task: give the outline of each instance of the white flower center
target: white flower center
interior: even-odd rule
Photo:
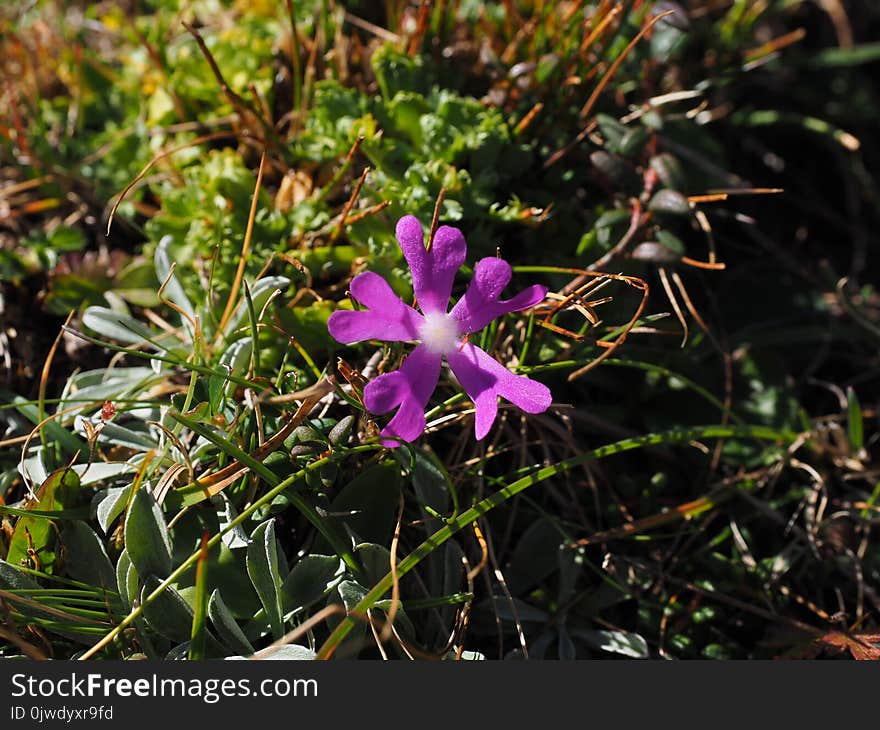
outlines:
[[[459,334],[457,321],[448,314],[440,312],[424,314],[424,319],[419,328],[419,333],[422,343],[432,352],[436,354],[445,354],[457,347]]]

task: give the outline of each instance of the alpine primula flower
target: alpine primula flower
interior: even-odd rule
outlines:
[[[466,256],[466,242],[460,229],[443,225],[437,229],[430,250],[425,247],[422,226],[413,215],[399,219],[395,233],[411,272],[416,301],[421,313],[401,300],[383,278],[374,272],[361,273],[350,282],[350,295],[368,309],[359,311],[334,311],[328,322],[329,333],[342,344],[352,344],[371,339],[391,342],[414,341],[419,343],[397,370],[374,378],[364,388],[364,404],[371,413],[382,414],[399,409],[381,433],[383,445],[393,446],[416,440],[426,428],[425,408],[438,383],[443,358],[475,405],[475,438],[484,439],[496,419],[500,395],[529,414],[543,413],[551,403],[551,391],[543,384],[511,372],[483,350],[467,341],[465,337],[482,329],[499,316],[533,307],[545,298],[547,287],[532,285],[507,301],[498,298],[513,274],[510,265],[498,257],[486,257],[477,262],[472,279],[463,297],[447,312],[454,279]]]

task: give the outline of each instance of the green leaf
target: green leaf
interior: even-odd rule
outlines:
[[[52,573],[56,562],[56,528],[48,518],[40,516],[28,516],[17,519],[6,557],[7,562],[13,565],[22,565],[36,568],[45,573]],[[71,469],[64,468],[54,471],[37,490],[37,501],[29,504],[34,509],[47,512],[60,511],[72,506],[81,500],[79,476]]]
[[[830,47],[822,50],[809,58],[808,66],[813,68],[826,67],[844,67],[872,63],[880,60],[880,42],[872,42],[853,46],[849,48]]]
[[[243,290],[246,307],[245,308],[248,314],[252,342],[257,343],[257,346],[251,348],[251,362],[249,372],[255,376],[259,376],[261,369],[261,352],[262,348],[259,345],[259,337],[257,316],[250,290],[246,280],[243,280]]]
[[[658,242],[646,241],[635,246],[631,252],[630,257],[635,260],[644,261],[649,261],[658,264],[664,264],[673,263],[680,260],[681,256],[678,255],[668,247]]]
[[[633,192],[639,188],[640,181],[638,176],[630,165],[619,157],[604,150],[596,150],[590,154],[589,158],[592,165],[613,183],[618,186],[624,191]]]
[[[161,509],[148,488],[142,487],[134,496],[125,521],[124,534],[125,545],[131,560],[141,578],[153,575],[165,578],[170,573],[172,565],[172,549],[169,534]]]
[[[560,61],[559,57],[555,54],[544,54],[538,61],[535,71],[535,77],[539,84],[545,84],[549,78],[559,65]]]
[[[416,637],[415,629],[407,614],[403,604],[399,604],[395,616],[395,629],[407,642],[416,642]],[[380,600],[375,603],[375,608],[380,609],[385,612],[386,617],[391,610],[393,601],[389,598]]]
[[[848,413],[848,431],[850,446],[853,454],[859,454],[864,448],[863,415],[859,400],[853,387],[848,387],[847,391]]]
[[[171,271],[171,259],[168,249],[173,237],[165,235],[158,243],[154,256],[156,274],[160,282],[166,282],[163,293],[166,298],[178,306],[190,317],[194,317],[194,308],[174,273],[168,278]],[[192,336],[191,329],[192,325],[183,317],[183,323]]]
[[[251,535],[251,541],[247,549],[247,571],[268,618],[273,635],[277,639],[284,635],[281,596],[281,587],[282,581],[279,570],[279,558],[273,518],[260,524]]]
[[[328,435],[329,442],[334,446],[343,445],[347,443],[352,430],[355,424],[355,418],[352,414],[342,418],[333,426]]]
[[[103,531],[107,533],[114,519],[124,511],[133,483],[123,487],[113,488],[106,490],[97,505],[96,514],[98,522]]]
[[[71,433],[53,420],[43,425],[45,436],[51,441],[57,442],[67,453],[86,452],[87,446],[84,440]],[[37,406],[21,396],[0,390],[0,400],[15,405],[16,411],[36,425],[41,422],[40,412]]]
[[[248,655],[253,654],[254,649],[242,631],[229,609],[223,601],[219,590],[215,589],[211,594],[208,605],[208,615],[219,637],[230,649],[239,654]]]
[[[386,43],[378,48],[372,55],[370,62],[384,100],[389,101],[399,92],[406,92],[426,94],[429,89],[429,75],[420,56],[410,56],[392,45]]]
[[[135,472],[136,468],[132,464],[125,462],[99,462],[101,461],[84,464],[74,464],[71,468],[80,478],[81,486],[85,486],[108,481],[120,476],[127,475]],[[154,442],[153,449],[157,446]]]
[[[515,596],[531,588],[558,569],[558,552],[562,540],[559,532],[550,519],[539,519],[524,530],[513,552],[509,565],[504,572],[510,590]]]
[[[363,584],[371,587],[382,579],[391,569],[390,561],[391,555],[389,549],[382,545],[371,543],[361,543],[355,547],[355,552],[363,568],[363,574],[360,579]]]
[[[327,323],[331,315],[337,308],[337,303],[329,301],[315,302],[307,307],[297,307],[278,309],[277,316],[279,320],[288,331],[297,332],[297,340],[306,351],[311,353],[339,346],[329,334],[327,328]]]
[[[83,325],[106,338],[129,344],[136,344],[151,343],[157,350],[166,350],[163,346],[156,343],[154,338],[159,335],[132,317],[119,313],[105,307],[91,306],[86,309],[82,318]]]
[[[691,212],[690,204],[685,196],[677,191],[669,189],[661,189],[652,197],[648,205],[649,210],[653,212],[680,216],[689,215]]]
[[[618,149],[621,154],[626,157],[632,157],[639,153],[647,142],[650,135],[649,131],[643,126],[638,126],[628,129],[620,141]]]
[[[638,634],[629,632],[617,631],[595,630],[597,631],[572,631],[572,634],[584,640],[593,646],[601,650],[619,654],[633,658],[649,658],[649,650],[645,639]]]
[[[207,608],[208,602],[208,565],[209,551],[207,545],[209,532],[205,531],[202,538],[199,557],[196,566],[196,573],[193,603],[193,617],[191,628],[190,644],[188,654],[189,660],[200,660],[206,658],[206,649],[208,638],[207,620],[208,616]]]
[[[83,303],[87,304],[96,305],[104,301],[104,293],[113,285],[107,277],[97,277],[93,278],[74,274],[61,274],[52,276],[44,305],[47,311],[60,316],[64,316],[72,309],[78,309]]]
[[[115,368],[105,368],[86,371],[72,375],[67,382],[67,392],[59,403],[59,409],[67,408],[85,401],[99,402],[108,399],[113,400],[124,396],[128,393],[136,393],[148,389],[151,383],[160,381],[169,374],[165,372],[156,373],[152,368],[140,367],[119,367]]]
[[[143,614],[147,624],[157,633],[176,642],[184,642],[190,639],[194,613],[192,608],[176,590],[169,586],[162,591],[152,602],[144,606]],[[154,574],[147,578],[141,591],[141,603],[149,595],[154,592],[161,582]]]
[[[9,507],[4,505],[0,505],[0,515],[11,515],[19,517],[33,517],[46,518],[51,520],[66,521],[85,519],[89,517],[89,507],[82,507],[53,511],[47,511],[31,509],[24,509]]]
[[[657,240],[679,257],[685,255],[685,247],[683,242],[675,234],[663,229],[657,230]]]
[[[114,278],[113,291],[128,303],[142,307],[153,307],[160,304],[156,291],[161,283],[157,280],[154,262],[143,258],[137,257],[124,266]]]
[[[339,245],[335,246],[318,246],[314,248],[292,251],[291,255],[303,265],[314,279],[321,280],[345,275],[351,268],[360,255],[364,254],[363,250],[350,245]],[[256,296],[256,284],[253,295]]]
[[[28,576],[9,563],[4,560],[0,560],[0,588],[7,590],[32,590],[40,588],[39,584],[34,581]]]
[[[294,644],[287,644],[261,657],[261,659],[276,660],[314,660],[316,656],[315,652],[307,647]]]
[[[627,133],[628,128],[614,117],[603,113],[599,113],[594,116],[602,135],[605,139],[608,147],[614,151],[618,151],[618,146],[623,137]]]
[[[595,222],[594,227],[597,229],[604,228],[608,228],[612,226],[629,220],[632,215],[630,211],[621,209],[614,209],[603,212]]]
[[[86,239],[82,229],[62,225],[55,228],[47,237],[47,242],[53,249],[66,252],[73,252],[82,250],[86,245]]]
[[[344,522],[360,541],[382,544],[389,544],[396,520],[402,483],[399,466],[391,459],[366,469],[345,486],[331,503],[330,511],[341,514],[352,513],[338,519]],[[324,541],[320,540],[319,550],[326,548]]]
[[[116,578],[115,571],[103,543],[96,533],[83,521],[73,521],[66,524],[62,532],[62,538],[65,549],[65,562],[68,575],[82,582],[112,590],[116,588]]]
[[[351,610],[349,604],[357,598],[365,590],[363,586],[371,587],[380,581],[390,570],[390,551],[382,545],[367,543],[361,543],[355,547],[355,553],[363,567],[363,573],[358,583],[347,581],[339,584],[340,593],[347,610]],[[402,635],[410,640],[415,641],[415,632],[412,624],[405,612],[402,605],[398,605],[395,622]],[[386,612],[391,611],[391,598],[375,602],[375,607]],[[344,587],[343,583],[353,583]]]
[[[127,550],[123,549],[117,561],[116,572],[117,587],[125,608],[128,612],[131,609],[137,597],[138,581],[137,571],[132,563]]]
[[[271,295],[277,290],[284,290],[290,285],[290,279],[282,276],[273,276],[260,278],[250,288],[250,295],[254,311],[259,314],[268,301]],[[223,333],[228,336],[235,332],[242,325],[247,314],[247,308],[240,302],[234,313],[230,318]]]
[[[347,613],[350,613],[363,599],[367,593],[367,589],[355,581],[349,580],[345,580],[338,585],[337,589]]]
[[[499,595],[495,597],[494,607],[497,614],[503,620],[512,622],[516,621],[525,622],[544,623],[548,621],[550,617],[546,610],[541,608],[516,597],[509,601]],[[488,608],[490,602],[486,601],[481,607]]]
[[[663,18],[656,23],[650,38],[650,47],[652,58],[661,63],[666,63],[681,52],[689,39],[687,17],[682,9],[676,4],[668,4],[662,9],[667,10],[671,8],[676,11],[673,15]]]
[[[680,191],[684,189],[686,182],[686,178],[680,162],[671,153],[662,153],[651,158],[649,163],[651,168],[655,171],[663,184],[668,188]]]
[[[294,565],[282,587],[282,599],[285,612],[301,612],[328,594],[339,582],[345,574],[345,564],[336,556],[310,554],[303,557]]]
[[[251,359],[253,344],[252,338],[248,336],[237,340],[224,351],[219,361],[220,366],[232,376],[241,376],[247,372]],[[238,385],[230,379],[226,381],[225,396],[230,397],[235,391]],[[209,415],[210,408],[206,408],[205,417]]]
[[[558,660],[571,661],[577,659],[577,651],[568,629],[564,623],[558,627]]]
[[[222,534],[222,544],[230,550],[246,547],[250,541],[248,536],[241,524],[235,524],[232,528],[227,528],[238,516],[237,510],[225,492],[221,492],[214,500],[218,522],[219,529]]]
[[[466,578],[465,564],[463,560],[465,554],[457,541],[451,541],[446,544],[443,552],[442,569],[442,580],[440,594],[449,595],[455,593],[463,585]],[[446,605],[440,609],[441,615],[445,624],[452,620],[454,613],[454,606]],[[443,633],[442,629],[438,629],[438,641],[446,642],[446,637]]]
[[[137,428],[124,426],[111,422],[104,423],[99,436],[99,441],[137,451],[147,451],[157,448],[158,440],[146,424],[140,421],[133,421],[129,426],[141,426]],[[127,465],[129,472],[134,470]]]
[[[448,474],[443,466],[436,457],[417,448],[414,452],[414,462],[411,474],[412,484],[421,506],[425,529],[431,534],[442,526],[441,521],[431,515],[424,507],[430,508],[434,513],[444,515],[448,512],[452,485]],[[399,459],[404,460],[409,456],[403,449],[396,449],[395,453]]]
[[[393,127],[396,137],[402,137],[415,146],[423,146],[424,140],[421,122],[424,116],[433,112],[423,95],[409,91],[401,90],[395,94],[393,98],[383,105],[382,112],[388,115],[389,127]]]
[[[259,656],[259,660],[314,660],[316,657],[316,653],[307,647],[294,644],[286,644],[278,647]],[[250,657],[244,656],[235,656],[226,658],[231,660],[246,659]]]

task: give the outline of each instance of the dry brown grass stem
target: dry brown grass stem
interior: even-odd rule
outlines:
[[[430,251],[436,231],[438,227],[441,209],[447,193],[447,189],[443,186],[439,192],[435,202],[428,239],[427,248]]]
[[[330,237],[327,245],[333,245],[342,233],[347,222],[348,217],[361,191],[362,187],[371,168],[367,165],[363,170],[348,200],[345,205],[341,214],[337,225]]]
[[[228,299],[215,334],[215,341],[225,328],[234,311],[240,303],[238,298],[250,249],[254,224],[265,166],[266,160],[266,153],[264,149],[261,156],[245,234],[237,268]]]
[[[612,63],[608,70],[603,76],[590,96],[581,109],[579,115],[582,119],[588,116],[602,92],[611,80],[619,67],[625,59],[640,41],[654,26],[658,22],[662,19],[674,13],[672,9],[652,17]]]
[[[162,151],[153,157],[121,192],[111,209],[108,219],[105,235],[109,236],[113,220],[119,206],[127,194],[149,171],[159,161],[184,149],[218,139],[222,139],[237,136],[234,131],[222,131],[206,134],[187,142]]]
[[[642,293],[640,301],[629,321],[622,327],[620,332],[611,342],[597,341],[596,345],[604,349],[602,354],[586,365],[572,372],[568,377],[569,381],[575,380],[599,365],[622,345],[635,326],[645,309],[650,292],[650,288],[647,282],[639,277],[564,267],[559,267],[559,273],[569,273],[578,275],[576,281],[587,282],[571,290],[571,283],[560,292],[565,295],[564,299],[552,305],[539,305],[535,308],[536,314],[543,315],[543,319],[534,319],[537,325],[578,339],[576,333],[571,333],[553,324],[549,318],[576,302],[588,308],[597,303],[593,302],[580,302],[583,292],[596,287],[589,279],[605,279],[623,282]]]
[[[390,549],[390,572],[392,576],[392,591],[390,607],[387,613],[387,619],[381,633],[381,640],[386,641],[391,637],[394,621],[401,605],[399,580],[397,573],[397,552],[399,544],[404,507],[404,500],[402,492],[399,499],[399,508],[393,536]]]

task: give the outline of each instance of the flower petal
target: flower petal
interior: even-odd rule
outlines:
[[[353,279],[349,288],[353,297],[369,308],[365,311],[338,310],[331,315],[328,321],[328,330],[335,339],[345,345],[371,339],[387,341],[405,341],[418,339],[418,327],[423,318],[418,312],[404,303],[393,291],[388,283],[380,276],[372,272],[364,272]]]
[[[411,271],[415,295],[422,312],[446,312],[455,276],[466,258],[466,243],[463,235],[459,229],[447,226],[441,226],[436,230],[430,252],[425,248],[423,232],[420,222],[414,216],[408,215],[399,220],[396,229],[397,238]]]
[[[528,287],[508,300],[499,300],[498,297],[510,280],[512,273],[510,265],[502,259],[494,257],[487,257],[477,262],[473,277],[464,295],[456,304],[450,313],[458,322],[463,333],[472,333],[482,329],[496,318],[504,314],[529,308],[543,300],[547,291],[546,287],[538,285]]]
[[[368,383],[364,390],[364,404],[371,413],[384,414],[399,406],[397,413],[381,432],[383,446],[398,446],[400,441],[412,442],[423,433],[426,424],[424,410],[438,382],[441,365],[441,356],[430,352],[425,346],[418,346],[404,361],[398,370],[378,377]]]
[[[448,226],[440,226],[435,233],[429,254],[432,258],[433,278],[428,299],[424,299],[426,292],[421,295],[422,309],[426,306],[430,307],[429,311],[441,311],[446,313],[454,281],[456,275],[466,259],[467,247],[465,239],[460,229]]]
[[[497,413],[497,396],[501,396],[528,413],[540,413],[546,410],[552,402],[550,390],[544,385],[527,377],[514,374],[478,347],[467,342],[459,349],[447,354],[447,361],[464,389],[475,405],[475,430],[478,441],[486,436],[495,420]]]

